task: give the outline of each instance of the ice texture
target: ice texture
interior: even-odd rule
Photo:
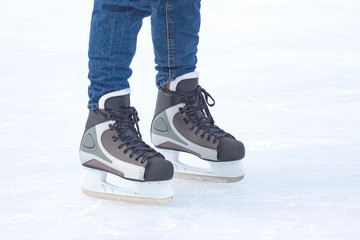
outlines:
[[[92,1],[0,0],[0,163],[0,240],[106,239],[360,239],[360,13],[360,2],[356,0],[301,0],[203,1],[198,64],[200,83],[216,100],[216,106],[210,109],[216,124],[245,143],[247,155],[243,161],[247,174],[242,182],[228,184],[175,179],[172,185],[175,192],[173,201],[165,205],[146,205],[91,198],[81,193],[80,181],[82,169],[78,156],[78,149],[87,116],[87,53]],[[155,74],[149,17],[139,34],[137,52],[132,63],[133,74],[130,80],[132,91],[132,105],[138,109],[143,138],[150,143],[149,131],[156,99]]]

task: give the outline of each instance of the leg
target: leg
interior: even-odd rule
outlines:
[[[171,200],[173,194],[170,184],[173,174],[173,165],[143,141],[139,129],[137,111],[130,104],[130,92],[128,80],[131,74],[130,64],[135,52],[137,35],[142,23],[143,18],[151,13],[151,4],[155,4],[155,1],[143,1],[135,0],[131,1],[121,0],[95,0],[91,28],[89,52],[89,78],[91,82],[89,89],[90,101],[88,107],[90,111],[80,146],[80,160],[84,168],[82,183],[83,192],[91,196],[121,200],[151,203],[165,203]]]
[[[200,0],[183,0],[179,1],[169,0],[161,0],[159,5],[155,8],[153,10],[151,17],[152,36],[154,48],[156,68],[158,72],[156,79],[156,84],[159,88],[179,76],[195,71],[197,60],[196,56],[199,39],[198,35],[200,28]]]
[[[137,36],[142,24],[142,19],[151,14],[151,6],[156,5],[156,1],[147,1],[105,0],[95,0],[91,23],[89,47],[89,78],[91,82],[88,91],[90,99],[88,107],[90,111],[98,109],[98,101],[103,94],[114,91],[129,88],[128,80],[133,72],[129,67],[135,53],[136,47]]]
[[[230,134],[215,125],[208,107],[215,104],[214,99],[203,88],[198,85],[198,74],[195,70],[198,35],[200,24],[200,0],[189,0],[181,1],[161,0],[163,4],[153,11],[152,20],[153,39],[158,73],[157,78],[157,85],[159,89],[154,118],[152,122],[151,133],[152,142],[167,159],[171,160],[175,168],[176,176],[195,179],[228,182],[238,181],[243,179],[245,173],[240,160],[244,157],[245,153],[244,145]],[[209,99],[213,100],[213,103],[209,103]],[[180,157],[185,154],[185,159]]]

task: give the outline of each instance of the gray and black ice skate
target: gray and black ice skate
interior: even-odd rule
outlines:
[[[202,88],[198,84],[198,73],[195,72],[183,75],[170,82],[170,89],[166,90],[164,87],[159,89],[155,112],[155,116],[152,122],[151,131],[151,138],[154,145],[164,156],[174,164],[175,170],[175,176],[180,177],[194,179],[227,182],[234,182],[243,179],[245,173],[240,160],[244,157],[245,153],[244,145],[228,133],[216,126],[207,106],[215,105],[214,99]],[[208,98],[212,99],[213,103],[208,102]]]
[[[139,202],[156,203],[166,203],[172,199],[173,192],[170,185],[170,181],[173,176],[173,165],[168,161],[159,153],[142,141],[138,125],[138,116],[135,108],[130,107],[130,88],[118,91],[109,93],[100,98],[99,103],[99,109],[94,111],[90,111],[85,130],[81,141],[80,150],[80,158],[81,162],[84,167],[84,172],[82,180],[82,189],[85,194],[97,197]],[[115,181],[110,183],[107,178],[110,174]]]

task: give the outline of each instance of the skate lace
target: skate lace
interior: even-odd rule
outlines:
[[[163,156],[148,145],[144,141],[143,142],[138,123],[139,119],[138,114],[135,108],[131,107],[120,111],[110,110],[100,110],[105,117],[110,120],[114,120],[116,122],[113,124],[108,124],[111,131],[115,130],[117,133],[117,135],[113,135],[113,141],[115,142],[120,139],[121,143],[118,148],[121,149],[124,147],[123,151],[125,155],[130,149],[132,152],[129,157],[132,158],[136,155],[135,161],[138,161],[141,156],[142,158],[141,163],[143,163],[149,158],[156,156],[164,158]]]
[[[226,132],[214,124],[214,120],[209,110],[208,106],[212,107],[215,105],[215,101],[213,97],[204,89],[201,86],[197,86],[195,90],[191,92],[184,94],[180,94],[183,95],[179,98],[185,103],[185,107],[179,108],[180,113],[186,113],[187,117],[183,119],[187,125],[190,121],[193,125],[190,129],[192,132],[196,128],[195,134],[198,135],[201,129],[208,134],[207,140],[209,141],[212,135],[214,137],[213,141],[215,144],[219,138],[225,137],[229,137],[234,138],[232,135]],[[209,103],[209,97],[212,101],[212,103]],[[201,136],[203,138],[204,136],[204,132]]]

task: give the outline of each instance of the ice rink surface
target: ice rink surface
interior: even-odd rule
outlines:
[[[210,109],[216,123],[244,142],[247,152],[243,163],[247,171],[246,179],[237,183],[227,184],[175,179],[172,186],[175,192],[173,201],[166,205],[145,205],[90,198],[80,192],[82,168],[78,159],[78,148],[87,115],[87,52],[90,17],[93,3],[89,1],[0,0],[0,103],[1,107],[0,128],[0,240],[106,239],[360,239],[360,10],[360,2],[356,0],[303,0],[203,1],[198,70],[200,74],[200,83],[216,100],[216,106]],[[145,20],[139,36],[137,53],[132,64],[133,74],[130,80],[132,91],[132,104],[139,111],[141,131],[145,140],[150,143],[149,131],[157,92],[154,83],[155,76],[149,18]]]

